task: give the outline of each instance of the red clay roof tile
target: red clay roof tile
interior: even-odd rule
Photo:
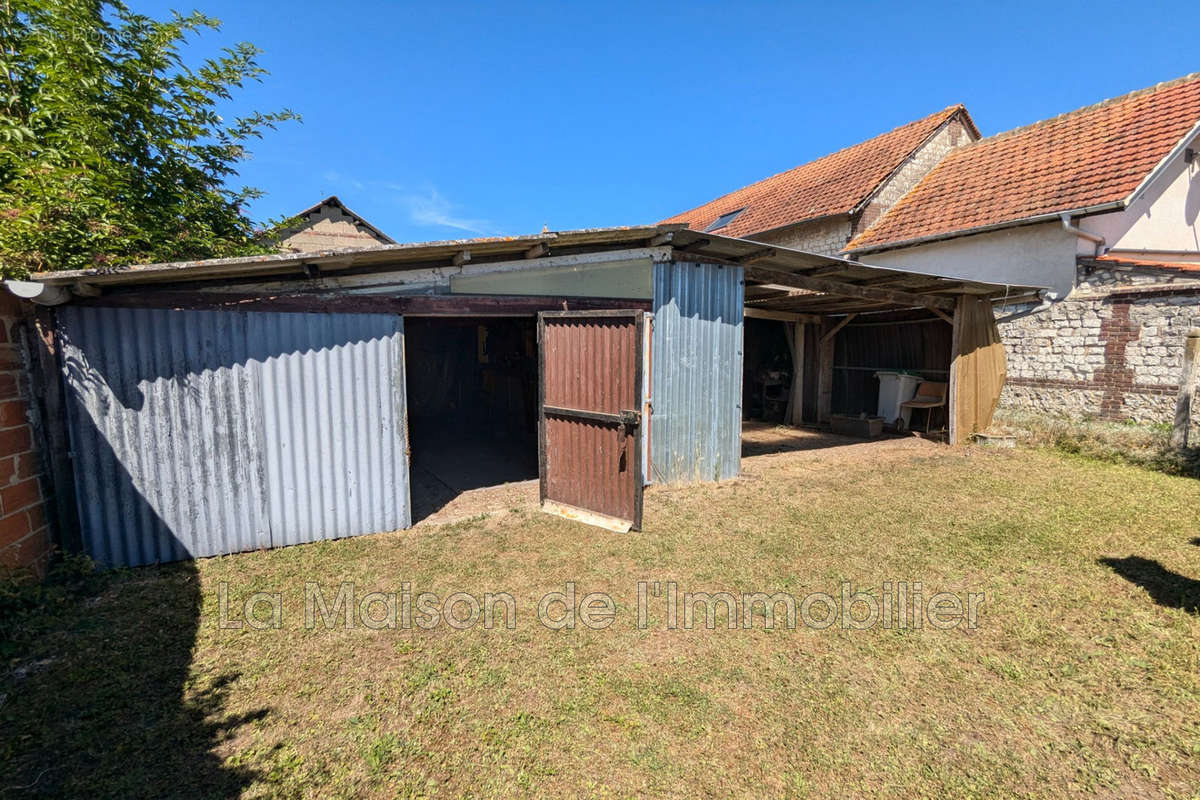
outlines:
[[[744,208],[745,212],[718,231],[721,235],[741,237],[825,216],[849,213],[947,121],[960,111],[973,131],[975,127],[960,104],[899,127],[894,130],[737,190],[691,210],[666,219],[662,223],[687,223],[692,230],[703,230],[721,215]]]
[[[1126,199],[1200,119],[1200,72],[979,141],[952,151],[916,187],[846,247],[848,252],[943,236],[1043,215],[1078,210]]]

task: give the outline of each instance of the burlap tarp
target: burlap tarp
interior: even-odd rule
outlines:
[[[955,403],[953,438],[955,443],[966,442],[973,433],[986,430],[991,424],[1006,377],[1006,358],[989,299],[960,296],[956,312],[957,332],[953,345],[952,390]]]

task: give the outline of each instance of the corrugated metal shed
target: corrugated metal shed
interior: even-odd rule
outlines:
[[[402,319],[392,315],[157,310],[70,306],[59,310],[59,328],[79,510],[85,551],[103,564],[129,566],[403,528],[410,524],[404,398]]]
[[[889,269],[671,226],[642,226],[268,255],[36,275],[37,282],[8,282],[13,293],[60,307],[77,464],[79,504],[91,550],[110,563],[138,563],[406,527],[410,520],[405,449],[404,365],[400,315],[527,315],[547,310],[648,309],[654,313],[650,351],[649,478],[661,482],[719,480],[739,474],[743,315],[824,324],[831,315],[918,308],[949,322],[960,297],[1012,297],[1037,287],[1005,287]],[[597,290],[577,275],[625,262],[652,275],[653,301],[637,290],[632,297],[581,297]],[[818,418],[830,393],[825,371],[818,373]],[[473,281],[486,295],[457,294],[453,282]],[[555,276],[551,289],[542,284],[538,271]]]
[[[741,267],[685,262],[656,263],[654,270],[654,325],[652,340],[651,474],[655,482],[681,482],[719,480],[737,476],[740,465],[743,296],[743,280]]]

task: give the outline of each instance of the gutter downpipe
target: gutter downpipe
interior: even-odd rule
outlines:
[[[1098,256],[1102,255],[1101,249],[1106,245],[1106,238],[1083,230],[1073,225],[1071,221],[1071,216],[1069,212],[1064,212],[1060,217],[1063,230],[1076,236],[1094,243],[1094,255]]]
[[[1038,292],[1039,302],[1036,306],[1001,317],[996,320],[997,324],[1008,322],[1045,311],[1055,303],[1064,299],[1055,292],[1043,289]],[[1073,225],[1071,221],[1071,215],[1068,211],[1059,216],[1063,230],[1078,237],[1094,243],[1094,256],[1101,256],[1107,242],[1104,237],[1083,230]]]

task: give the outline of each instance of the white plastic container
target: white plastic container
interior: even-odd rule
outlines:
[[[909,427],[912,410],[907,408],[902,409],[900,404],[913,398],[918,386],[922,380],[920,376],[888,371],[875,372],[875,377],[879,379],[880,385],[877,415],[883,418],[889,424],[894,424],[898,418],[902,418],[904,430]]]

